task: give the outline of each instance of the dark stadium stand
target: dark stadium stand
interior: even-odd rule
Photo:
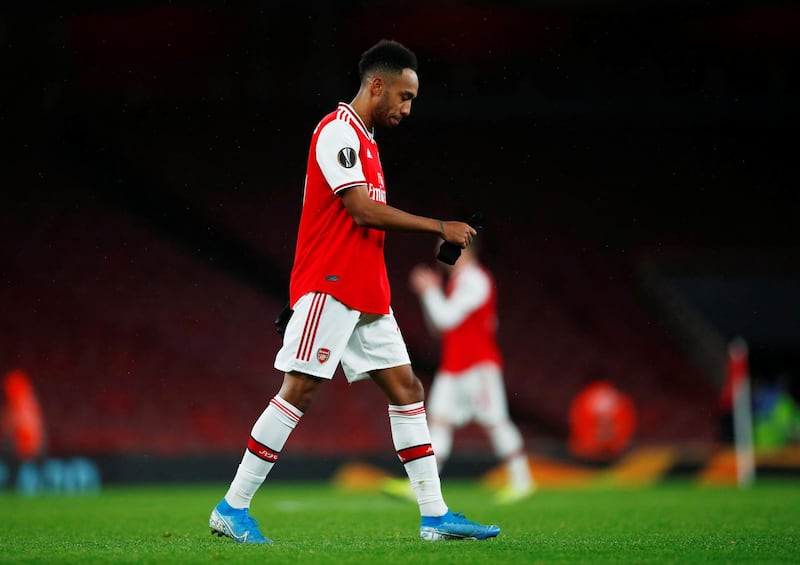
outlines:
[[[248,409],[238,405],[240,398],[254,398],[270,386],[272,345],[278,340],[269,326],[280,299],[265,296],[219,272],[113,210],[100,208],[88,201],[53,203],[51,198],[47,209],[31,210],[31,216],[4,223],[3,254],[12,284],[2,287],[2,314],[3,367],[22,366],[30,373],[44,406],[51,449],[55,452],[139,451],[169,453],[228,449],[250,431],[243,421],[220,419],[215,426],[201,425],[219,408],[237,415]]]

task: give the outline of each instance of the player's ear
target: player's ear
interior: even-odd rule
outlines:
[[[376,96],[380,96],[383,92],[386,86],[384,81],[382,77],[376,74],[370,81],[370,89],[372,94]]]

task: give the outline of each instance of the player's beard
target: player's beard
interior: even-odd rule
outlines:
[[[391,110],[392,106],[390,102],[390,97],[388,92],[384,91],[375,109],[375,116],[377,117],[376,124],[385,127],[394,127],[400,123],[402,117],[398,115],[393,116]]]

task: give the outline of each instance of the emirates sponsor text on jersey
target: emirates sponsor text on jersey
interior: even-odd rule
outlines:
[[[380,202],[385,204],[387,202],[386,195],[386,190],[382,188],[374,186],[370,183],[368,186],[370,198],[374,201]]]

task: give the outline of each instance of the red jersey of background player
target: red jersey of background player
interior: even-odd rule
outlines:
[[[497,304],[496,289],[491,274],[476,262],[467,265],[448,279],[444,293],[449,297],[460,288],[462,292],[469,292],[475,298],[481,297],[481,303],[466,314],[462,321],[451,328],[442,331],[441,357],[439,371],[446,373],[458,373],[481,363],[493,363],[502,369],[502,358],[497,342]]]
[[[323,118],[313,132],[308,159],[302,208],[290,285],[290,301],[292,305],[306,293],[314,291],[330,294],[349,307],[364,312],[376,314],[388,314],[390,310],[390,290],[384,257],[385,231],[357,225],[344,206],[339,195],[341,191],[366,183],[371,199],[386,204],[386,190],[374,132],[369,131],[350,105],[342,102],[336,110]]]

